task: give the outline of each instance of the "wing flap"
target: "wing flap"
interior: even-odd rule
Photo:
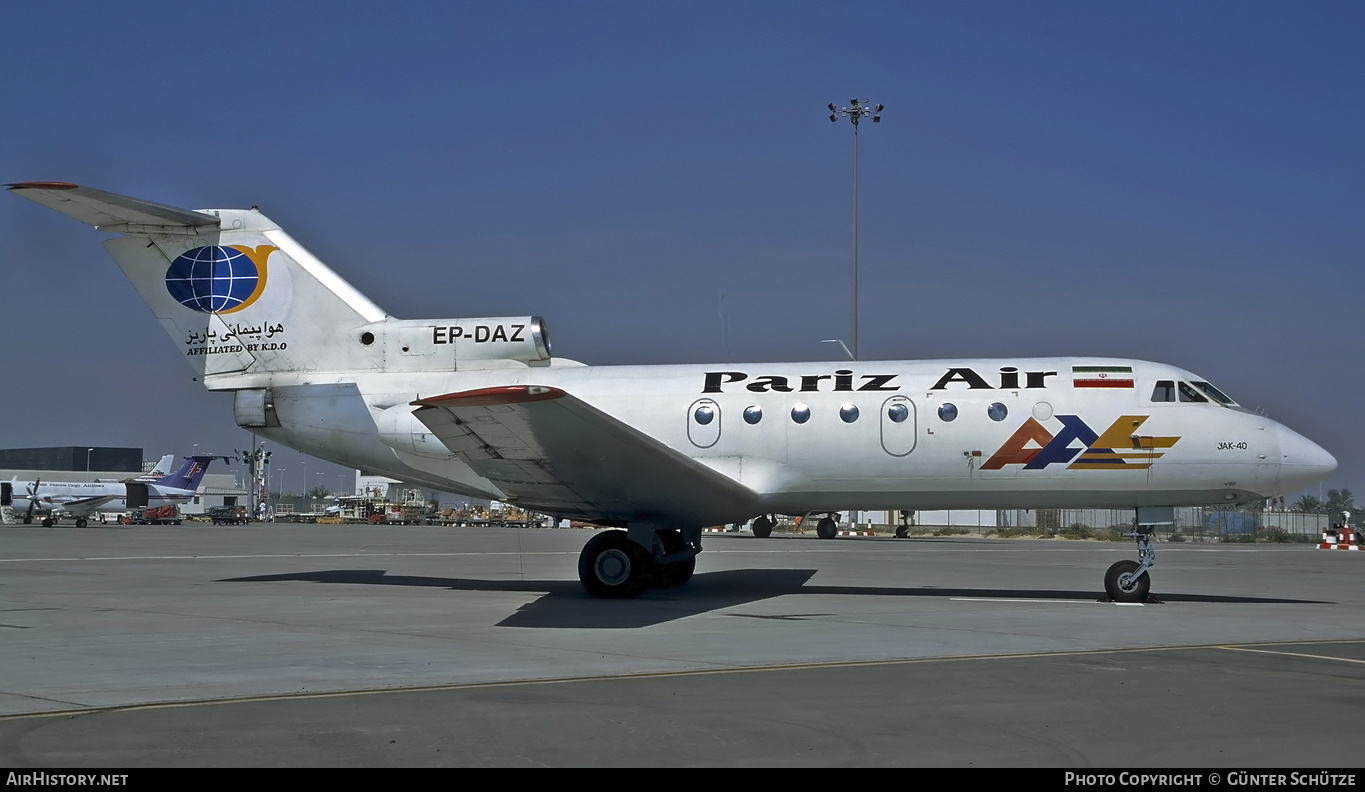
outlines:
[[[508,386],[447,394],[414,401],[415,416],[453,453],[507,494],[509,499],[528,508],[565,516],[579,516],[600,522],[647,520],[702,525],[725,522],[758,498],[753,491],[560,389],[536,386]]]

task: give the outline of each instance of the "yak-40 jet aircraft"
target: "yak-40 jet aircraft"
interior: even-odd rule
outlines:
[[[233,391],[235,421],[251,432],[314,456],[413,483],[618,528],[596,533],[581,552],[578,569],[583,586],[596,597],[632,598],[648,587],[676,587],[691,578],[706,526],[753,520],[754,535],[767,536],[776,515],[831,515],[845,509],[1134,508],[1139,560],[1119,560],[1105,574],[1105,589],[1114,600],[1142,601],[1150,588],[1152,526],[1173,523],[1173,506],[1243,503],[1307,488],[1335,471],[1334,457],[1291,429],[1244,409],[1202,377],[1169,365],[1110,357],[601,367],[552,356],[545,322],[537,316],[405,320],[391,317],[255,209],[184,210],[62,182],[10,184],[19,195],[117,236],[103,243],[208,389]],[[834,521],[826,516],[817,528],[822,537],[834,535]]]

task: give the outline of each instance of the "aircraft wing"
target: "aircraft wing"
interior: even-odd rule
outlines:
[[[181,209],[64,182],[28,182],[8,185],[10,190],[23,197],[97,228],[126,225],[153,226],[202,226],[219,224],[219,218],[209,214]]]
[[[96,512],[99,508],[112,501],[117,499],[118,496],[102,495],[82,498],[73,498],[68,500],[56,499],[52,504],[53,508],[71,515],[87,515]]]
[[[719,524],[757,499],[753,491],[557,388],[533,386],[506,386],[454,393],[417,400],[414,414],[453,453],[480,475],[495,483],[517,505],[559,516],[580,516],[601,522],[657,519],[699,525]]]

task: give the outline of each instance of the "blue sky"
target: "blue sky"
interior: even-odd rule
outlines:
[[[0,181],[64,180],[189,208],[257,206],[389,312],[404,318],[543,314],[559,355],[594,363],[827,359],[833,351],[819,340],[849,335],[851,127],[828,122],[825,104],[857,97],[886,105],[882,124],[861,126],[859,188],[860,347],[863,359],[1088,354],[1160,360],[1191,369],[1326,446],[1343,465],[1329,486],[1365,490],[1360,301],[1365,233],[1364,5],[1342,2],[947,3],[657,2],[338,3],[20,2],[6,4],[0,29]],[[205,393],[99,245],[103,235],[14,197],[0,201],[0,262],[7,286],[0,328],[11,378],[0,399],[10,419],[0,445],[130,445],[161,453],[241,447],[248,437],[231,422],[230,396]],[[332,486],[338,470],[315,460],[316,471]],[[284,451],[277,464],[300,471],[297,455]]]

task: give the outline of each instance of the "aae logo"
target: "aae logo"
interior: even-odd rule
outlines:
[[[266,285],[266,260],[276,248],[270,245],[262,245],[255,248],[239,245],[229,246],[207,246],[191,249],[176,258],[166,272],[165,280],[168,293],[185,307],[204,313],[232,313],[248,307],[260,297]]]
[[[999,470],[1008,465],[1022,464],[1024,470],[1042,470],[1053,464],[1065,464],[1069,470],[1147,470],[1164,452],[1156,449],[1170,449],[1178,442],[1180,436],[1154,436],[1138,434],[1140,427],[1148,420],[1148,416],[1122,415],[1101,434],[1097,434],[1077,415],[1056,415],[1063,425],[1055,435],[1032,416],[981,466],[981,470]]]

